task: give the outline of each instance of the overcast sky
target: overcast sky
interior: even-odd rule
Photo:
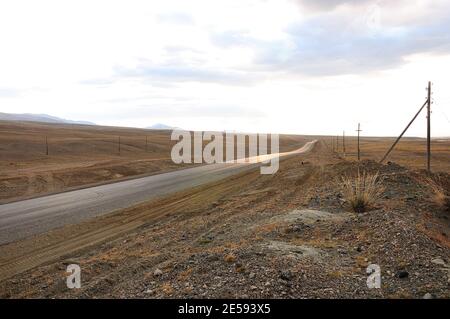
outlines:
[[[433,81],[434,98],[431,133],[436,136],[450,136],[450,0],[234,0],[88,1],[32,1],[11,0],[0,2],[0,112],[17,113],[44,113],[69,119],[94,121],[99,124],[143,127],[158,123],[198,130],[228,130],[306,134],[336,134],[346,130],[350,136],[360,121],[365,135],[398,135],[425,100],[427,80]],[[425,136],[426,125],[424,112],[410,130],[409,135]]]

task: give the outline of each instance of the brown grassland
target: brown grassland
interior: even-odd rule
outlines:
[[[167,130],[149,130],[130,128],[78,125],[34,123],[30,122],[14,122],[0,121],[0,203],[4,203],[17,200],[89,186],[93,186],[107,182],[117,181],[132,177],[144,176],[182,168],[186,166],[174,164],[170,156],[171,148],[177,142],[170,139],[171,131]],[[301,147],[306,141],[306,137],[291,135],[282,135],[280,139],[280,151],[288,151]],[[46,155],[46,137],[48,141],[49,155]],[[120,154],[119,151],[119,136],[120,138]]]

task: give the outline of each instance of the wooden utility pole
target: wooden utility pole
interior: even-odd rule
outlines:
[[[118,141],[118,145],[119,157],[121,154],[121,139],[119,135]]]
[[[345,141],[345,131],[343,131],[343,156],[345,157],[346,156]]]
[[[358,161],[360,161],[360,133],[362,130],[360,128],[360,123],[358,123],[358,127],[357,132],[358,132],[357,143],[357,149],[358,157]]]
[[[431,161],[431,123],[430,119],[431,111],[431,83],[429,80],[428,85],[428,89],[427,108],[427,169],[430,173],[431,169],[430,167]]]
[[[339,153],[339,135],[336,135],[336,152]]]
[[[48,157],[49,153],[48,138],[47,136],[46,136],[45,140],[46,142],[46,154]]]

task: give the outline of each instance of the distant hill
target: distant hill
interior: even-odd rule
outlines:
[[[146,127],[146,129],[161,130],[168,130],[181,129],[177,127],[173,127],[165,124],[159,123],[158,123],[148,127]]]
[[[58,123],[73,124],[96,125],[95,123],[86,121],[78,121],[68,120],[52,116],[45,114],[34,114],[28,113],[22,114],[0,113],[0,120],[11,121],[30,121],[50,123]]]

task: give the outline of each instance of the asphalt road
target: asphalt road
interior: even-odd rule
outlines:
[[[145,201],[218,180],[261,165],[261,161],[269,159],[277,155],[272,154],[256,158],[256,163],[226,163],[212,164],[129,180],[83,189],[46,196],[7,204],[0,205],[0,244],[11,242],[69,224],[73,224],[120,209],[126,208]],[[291,152],[279,153],[279,157],[284,157],[307,152],[314,146],[315,141],[306,143],[302,148]]]

